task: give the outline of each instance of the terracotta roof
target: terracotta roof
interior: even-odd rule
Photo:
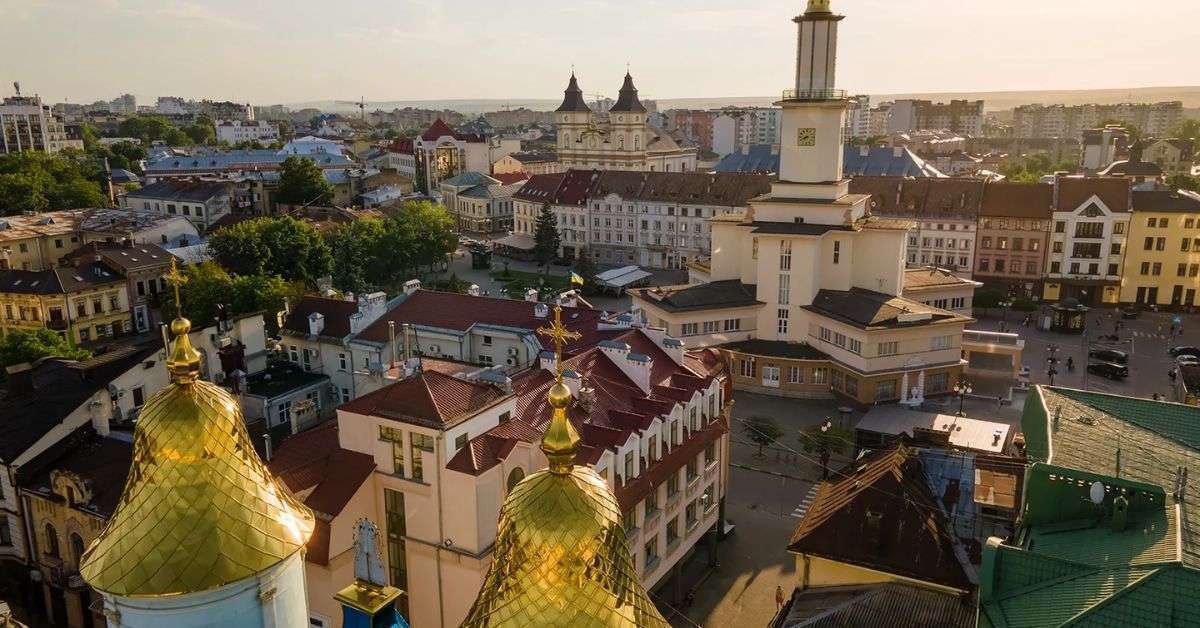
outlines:
[[[1052,217],[1054,190],[1053,185],[1038,183],[1017,183],[1002,182],[986,184],[980,215],[1027,218],[1048,219]]]
[[[1098,196],[1101,200],[1111,211],[1122,212],[1129,212],[1131,185],[1129,180],[1124,178],[1106,178],[1088,177],[1086,178],[1061,178],[1058,183],[1056,209],[1063,211],[1073,211],[1079,208],[1094,195]]]
[[[359,339],[376,342],[386,342],[388,338],[388,322],[394,321],[398,330],[405,323],[459,331],[465,331],[476,325],[492,325],[533,331],[547,324],[547,319],[534,316],[535,303],[529,301],[441,292],[421,289],[410,295],[358,335]],[[603,313],[594,309],[563,307],[564,325],[569,329],[583,333],[584,337],[567,345],[567,353],[596,339],[597,325]],[[544,349],[551,345],[542,337],[537,336]]]
[[[648,356],[651,361],[650,383],[652,392],[647,396],[595,343],[574,357],[564,360],[564,367],[579,374],[585,384],[594,390],[591,403],[586,407],[577,401],[568,409],[568,416],[583,438],[583,446],[577,458],[581,463],[594,464],[606,449],[614,450],[617,445],[625,443],[633,432],[647,429],[654,417],[668,414],[680,398],[690,398],[697,391],[707,387],[725,368],[716,352],[701,351],[690,355],[683,366],[678,365],[652,340],[638,329],[628,329],[616,334],[613,339],[628,344],[631,352]],[[478,474],[499,464],[518,442],[537,443],[550,419],[551,412],[546,393],[555,380],[549,370],[531,369],[518,374],[513,380],[513,389],[517,399],[517,411],[512,419],[475,438],[449,461],[448,468],[465,473]],[[691,439],[681,447],[698,447],[697,452],[728,428],[718,419],[702,429],[703,435]],[[633,499],[644,486],[655,486],[657,482],[624,489],[626,497],[618,490],[618,497],[623,501]],[[649,472],[661,465],[680,467],[682,459],[671,458],[669,462],[659,461]]]
[[[433,141],[445,136],[457,137],[456,132],[452,129],[439,117],[434,122],[421,136],[422,140]]]
[[[313,489],[304,500],[305,504],[314,510],[332,517],[338,515],[376,467],[374,460],[370,455],[341,448],[339,443],[337,422],[331,420],[311,429],[292,436],[282,442],[267,467],[295,493]]]
[[[728,432],[728,426],[723,418],[717,418],[701,428],[698,432],[689,436],[682,444],[673,448],[656,462],[651,463],[650,467],[631,481],[618,486],[615,491],[619,503],[623,511],[627,511],[641,501],[669,477],[690,461],[695,459],[706,447]]]
[[[512,185],[526,181],[531,177],[527,173],[521,172],[515,172],[511,173],[500,173],[490,175],[495,179],[499,180],[502,185]]]
[[[358,312],[358,304],[353,301],[312,296],[304,296],[293,306],[283,325],[283,329],[302,335],[309,335],[308,315],[318,312],[324,316],[324,326],[321,336],[335,338],[342,338],[350,334],[350,316]]]
[[[855,194],[866,194],[872,197],[871,208],[874,213],[893,214],[916,217],[932,217],[948,215],[973,216],[978,214],[984,195],[985,183],[982,179],[962,178],[949,178],[873,176],[856,176],[850,180],[850,193]]]
[[[770,191],[770,176],[763,174],[727,172],[723,173],[678,172],[603,171],[596,176],[588,196],[595,198],[615,194],[626,200],[669,202],[687,205],[711,205],[733,207],[745,207],[750,199]]]
[[[891,450],[874,452],[850,465],[831,480],[819,483],[812,502],[794,531],[788,546],[789,551],[808,554],[918,580],[965,590],[973,589],[965,567],[958,560],[952,539],[953,529],[946,521],[940,506],[927,485],[919,455],[901,446]]]
[[[513,195],[515,199],[533,202],[554,202],[556,193],[567,173],[554,173],[550,174],[532,175],[521,188]]]
[[[435,429],[446,429],[474,415],[509,395],[493,385],[464,380],[435,371],[422,371],[417,374],[357,398],[340,406],[340,410],[407,422]]]

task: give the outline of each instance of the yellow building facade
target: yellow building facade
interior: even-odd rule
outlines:
[[[1185,307],[1197,305],[1197,292],[1200,287],[1200,195],[1193,192],[1135,191],[1133,195],[1133,209],[1121,279],[1120,302],[1149,306]]]
[[[127,282],[117,272],[97,261],[79,266],[40,271],[0,270],[0,335],[6,335],[12,330],[46,328],[59,332],[73,341],[79,343],[124,335],[132,329]]]

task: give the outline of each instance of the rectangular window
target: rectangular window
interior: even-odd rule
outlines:
[[[644,557],[645,569],[648,570],[657,564],[658,558],[658,538],[654,537],[645,544],[644,549]]]
[[[338,353],[339,365],[339,371],[346,371],[348,366],[347,355],[343,353]]]
[[[881,381],[876,384],[875,395],[875,401],[885,401],[895,399],[899,396],[896,393],[897,380],[887,380],[885,381]]]
[[[683,323],[681,330],[681,335],[686,336],[693,335],[697,335],[699,332],[699,328],[698,323]]]
[[[833,245],[833,264],[840,264],[840,249],[841,249],[839,240],[834,240]]]
[[[1144,250],[1148,251],[1153,249],[1154,243],[1154,237],[1146,237],[1144,240]]]
[[[1125,228],[1126,222],[1114,222],[1113,225],[1113,234],[1125,234]]]
[[[1108,266],[1108,276],[1118,276],[1118,265],[1114,263],[1110,263]]]
[[[979,261],[979,270],[982,272],[990,272],[990,260],[986,258],[981,258]]]
[[[784,308],[780,308],[777,312],[778,316],[778,334],[785,335],[788,333],[788,310]]]
[[[890,341],[888,342],[882,342],[877,344],[877,352],[879,356],[886,356],[895,355],[898,350],[898,341]]]
[[[635,470],[634,451],[630,451],[625,453],[624,462],[624,480],[627,484],[634,476]]]
[[[791,240],[781,240],[780,247],[780,271],[790,271],[791,267]]]
[[[741,367],[740,371],[742,376],[752,378],[756,376],[756,369],[755,358],[745,358],[741,359]]]
[[[379,439],[390,442],[392,447],[393,469],[393,474],[403,476],[404,472],[404,462],[403,431],[399,429],[380,425],[379,428]]]
[[[1155,244],[1155,251],[1164,251],[1166,244],[1166,237],[1157,237]]]
[[[788,383],[793,384],[799,384],[803,383],[803,369],[797,366],[788,366]]]
[[[1075,238],[1102,238],[1104,234],[1104,223],[1100,222],[1081,222],[1076,223]]]
[[[948,385],[949,377],[948,373],[943,372],[927,376],[926,382],[926,388],[925,392],[933,394],[947,392],[949,388]]]
[[[647,459],[649,463],[658,460],[657,441],[657,436],[653,434],[649,436],[647,449],[648,455]]]
[[[1077,258],[1098,259],[1101,255],[1102,243],[1090,243],[1078,242],[1073,245],[1072,254],[1072,258]]]
[[[736,331],[740,330],[740,319],[726,319],[724,322],[724,331]]]
[[[948,335],[944,336],[939,336],[931,339],[931,350],[944,350],[952,347],[953,337]]]
[[[454,447],[456,452],[462,449],[468,445],[469,439],[469,434],[465,433],[460,435],[455,438],[455,443]]]
[[[1055,221],[1055,233],[1065,233],[1066,227],[1066,221]]]
[[[1161,276],[1162,264],[1158,262],[1154,262],[1152,266],[1152,276]]]
[[[1060,274],[1061,270],[1061,263],[1056,261],[1050,263],[1050,273],[1055,274]]]
[[[645,499],[644,513],[644,517],[648,519],[658,510],[657,505],[658,489],[657,485],[650,490]]]
[[[824,384],[828,383],[828,369],[824,367],[820,367],[818,368],[814,368],[812,372],[812,384]]]
[[[862,344],[860,340],[853,338],[849,338],[848,343],[848,350],[856,354],[861,354]]]
[[[385,488],[385,517],[387,541],[389,578],[391,585],[402,590],[408,590],[407,579],[406,550],[406,519],[404,493]],[[401,614],[408,616],[408,604],[406,595],[400,597],[399,603]]]
[[[790,296],[790,276],[786,274],[781,274],[779,277],[778,302],[781,305],[785,305],[789,304]]]
[[[412,458],[411,462],[412,472],[411,477],[416,480],[423,481],[423,464],[421,451],[430,452],[434,452],[434,441],[433,437],[427,435],[410,432],[410,450]]]

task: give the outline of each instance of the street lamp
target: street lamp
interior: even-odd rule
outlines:
[[[958,413],[957,415],[961,417],[965,416],[963,406],[966,396],[973,393],[973,385],[967,379],[960,379],[955,385],[953,389],[958,396],[960,401]]]

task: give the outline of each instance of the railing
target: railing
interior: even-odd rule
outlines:
[[[816,89],[806,90],[788,89],[783,91],[782,96],[782,101],[812,101],[841,100],[847,98],[847,91],[838,89]]]
[[[967,342],[983,344],[1002,345],[1017,347],[1021,347],[1024,343],[1019,334],[972,330],[963,330],[963,342]]]

